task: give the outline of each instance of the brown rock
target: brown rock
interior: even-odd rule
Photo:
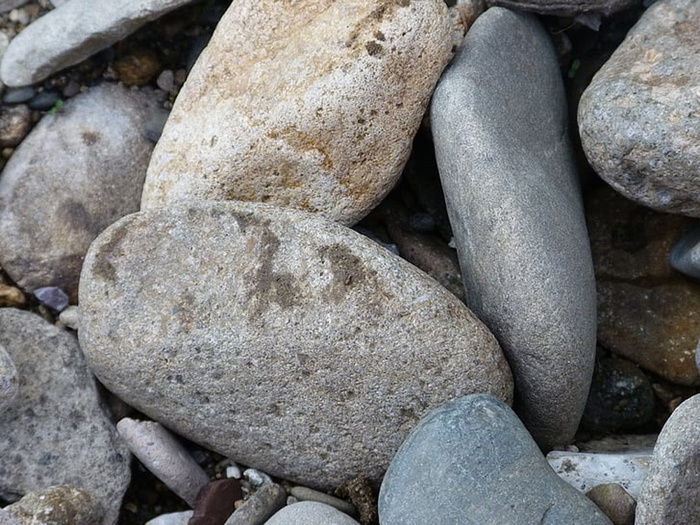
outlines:
[[[14,147],[18,146],[30,130],[31,124],[31,113],[28,107],[24,104],[20,104],[15,106],[2,106],[0,109],[0,147]]]
[[[152,51],[145,49],[136,49],[127,55],[117,60],[114,67],[120,81],[129,86],[142,86],[149,83],[152,80],[160,73],[162,67],[157,55]]]
[[[237,479],[230,478],[213,481],[203,487],[197,497],[194,508],[194,512],[187,525],[224,525],[235,509],[234,506],[235,502],[243,498],[240,484]]]
[[[612,521],[613,525],[633,525],[634,521],[636,502],[634,498],[620,485],[616,483],[609,483],[607,484],[598,485],[590,490],[586,494],[605,514]]]

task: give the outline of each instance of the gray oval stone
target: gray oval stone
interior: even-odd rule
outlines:
[[[178,433],[251,467],[312,487],[327,489],[359,474],[378,480],[407,432],[429,408],[464,393],[487,392],[509,401],[512,387],[509,369],[494,337],[460,301],[424,273],[356,232],[312,214],[255,203],[205,203],[152,209],[125,217],[96,238],[87,256],[80,282],[81,344],[93,371],[119,397]]]

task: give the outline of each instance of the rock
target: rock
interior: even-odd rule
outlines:
[[[426,410],[457,395],[484,391],[510,401],[511,383],[508,367],[493,336],[463,304],[428,276],[363,236],[314,214],[255,203],[203,203],[154,209],[130,215],[106,230],[91,246],[80,281],[81,345],[94,372],[117,396],[177,433],[238,462],[313,488],[328,489],[357,474],[379,479],[404,436]]]
[[[311,501],[305,501],[284,507],[268,520],[264,525],[359,525],[359,523],[346,514],[329,505],[323,503]]]
[[[0,509],[0,525],[23,525],[14,515],[4,509]]]
[[[79,307],[75,306],[69,306],[64,310],[60,313],[59,318],[60,323],[74,330],[78,330],[80,321],[80,311]]]
[[[256,469],[249,468],[243,472],[243,476],[250,484],[253,488],[257,488],[267,483],[268,484],[273,482],[269,475]]]
[[[700,519],[700,501],[697,481],[700,476],[700,443],[698,439],[698,421],[700,417],[700,393],[680,404],[664,426],[656,444],[649,473],[643,485],[637,501],[636,525],[652,525],[664,523],[697,523]]]
[[[441,406],[423,418],[404,442],[391,463],[382,483],[379,498],[379,523],[394,524],[456,523],[485,525],[510,523],[573,524],[605,524],[610,523],[595,505],[552,472],[536,444],[512,410],[495,397],[481,394],[462,397]]]
[[[4,106],[0,107],[0,147],[14,147],[18,146],[29,132],[31,125],[31,114],[29,108],[23,104],[12,106]]]
[[[3,102],[10,104],[14,104],[26,102],[33,98],[36,94],[36,90],[30,86],[22,87],[14,89],[8,89],[4,94],[2,98]]]
[[[696,185],[700,170],[700,131],[694,117],[700,110],[700,98],[697,93],[700,80],[700,40],[697,36],[697,28],[700,23],[700,4],[694,0],[663,0],[657,2],[646,11],[608,61],[597,73],[581,98],[578,113],[579,129],[583,148],[591,165],[599,175],[618,191],[630,199],[657,210],[700,217],[700,191]]]
[[[184,511],[180,512],[177,512],[165,514],[159,516],[148,521],[145,525],[189,525],[189,519],[193,516],[193,511]]]
[[[189,525],[224,525],[229,517],[233,514],[235,507],[235,502],[243,499],[243,496],[240,483],[235,479],[222,479],[212,481],[203,487],[197,498],[194,508],[194,512],[188,524]]]
[[[669,260],[672,267],[677,270],[695,279],[700,279],[700,227],[696,226],[691,231],[679,239],[670,252]]]
[[[545,15],[570,16],[592,13],[608,16],[616,12],[627,8],[637,3],[637,0],[490,0],[490,5],[506,7],[510,9],[527,11]]]
[[[174,9],[192,2],[192,0],[123,0],[116,4],[112,2],[95,2],[91,0],[72,0],[51,11],[32,23],[11,41],[0,65],[0,77],[5,84],[13,87],[34,84],[63,69],[78,63],[129,35],[148,22],[156,19]]]
[[[398,179],[411,151],[411,144],[438,78],[449,59],[452,47],[451,26],[443,0],[350,1],[312,0],[301,5],[273,0],[238,0],[228,9],[179,94],[149,167],[141,209],[164,205],[177,200],[228,200],[259,201],[321,213],[332,220],[351,225],[363,217],[385,196]]]
[[[8,352],[15,364],[20,378],[20,396],[17,403],[0,415],[0,457],[13,459],[0,462],[0,497],[14,502],[20,495],[43,490],[52,485],[67,485],[88,491],[100,500],[104,513],[103,525],[116,524],[122,497],[130,481],[129,452],[119,439],[114,427],[103,410],[95,382],[86,365],[75,336],[54,326],[32,313],[11,309],[0,309],[0,343]]]
[[[5,168],[0,183],[0,260],[3,268],[22,287],[29,290],[46,286],[56,286],[67,292],[75,303],[80,269],[85,252],[92,241],[103,229],[122,216],[137,210],[146,168],[153,145],[142,136],[142,128],[158,104],[150,91],[131,91],[114,84],[102,84],[66,102],[61,112],[44,116],[15,152]]]
[[[346,514],[351,515],[356,515],[357,511],[354,505],[346,501],[319,491],[314,490],[307,487],[299,486],[295,486],[290,491],[290,495],[296,498],[300,501],[314,501],[328,505],[329,505]]]
[[[598,339],[601,346],[628,359],[676,384],[695,385],[700,383],[700,378],[694,362],[694,355],[700,333],[700,284],[683,277],[673,270],[669,263],[669,252],[678,239],[692,227],[694,221],[685,217],[662,214],[640,206],[622,197],[609,188],[603,188],[591,194],[587,207],[587,214],[590,238],[597,278],[598,300]]]
[[[338,496],[349,500],[355,507],[359,514],[359,522],[364,525],[368,524],[373,525],[378,523],[377,495],[369,479],[362,477],[356,477],[342,483],[334,492]]]
[[[4,348],[0,345],[0,415],[11,407],[15,405],[19,396],[19,379],[17,371],[13,361]]]
[[[28,3],[28,0],[0,0],[0,13],[3,13]]]
[[[56,90],[44,90],[39,92],[27,102],[27,106],[31,109],[41,111],[47,111],[56,108],[56,110],[63,105],[63,101],[60,98],[60,93]]]
[[[148,421],[139,421],[129,418],[123,418],[117,425],[117,429],[128,448],[141,462],[148,469],[176,494],[193,507],[198,494],[210,481],[209,477],[171,433],[156,422]]]
[[[469,306],[498,338],[515,376],[516,411],[542,448],[570,442],[577,427],[586,402],[595,359],[595,284],[578,182],[566,131],[567,114],[565,98],[556,57],[548,35],[533,16],[492,7],[476,20],[451,65],[438,84],[431,106],[431,121],[438,165],[454,233]]]
[[[115,62],[114,67],[116,73],[119,80],[128,86],[143,86],[154,80],[163,68],[157,54],[152,50],[144,48],[138,48],[133,50],[128,54],[120,58]]]
[[[634,499],[623,487],[616,483],[607,483],[595,487],[586,493],[587,497],[597,505],[613,523],[613,525],[634,525],[636,502]]]
[[[225,523],[225,525],[261,525],[266,524],[269,518],[285,505],[287,494],[281,486],[276,484],[264,484],[254,493],[250,497],[243,505],[236,510]]]
[[[16,287],[5,284],[0,281],[0,307],[23,307],[26,303],[26,298],[22,291]]]
[[[58,312],[65,310],[69,304],[69,296],[62,290],[54,286],[36,288],[33,293],[38,300],[44,305]]]
[[[4,508],[13,515],[23,524],[30,525],[94,525],[98,523],[104,523],[105,510],[102,505],[99,498],[89,491],[81,488],[66,485],[49,487],[26,495],[17,502]]]

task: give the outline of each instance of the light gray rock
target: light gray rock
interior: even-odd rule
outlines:
[[[188,511],[170,513],[161,515],[148,521],[145,525],[188,525],[189,521],[193,514],[193,511]]]
[[[440,80],[432,101],[431,120],[437,159],[465,284],[468,305],[498,338],[514,373],[516,390],[516,411],[542,448],[567,443],[573,436],[585,406],[594,364],[596,332],[596,297],[592,263],[576,171],[566,131],[567,114],[565,97],[556,57],[548,35],[533,16],[492,7],[477,19],[451,65]]]
[[[700,442],[697,437],[700,433],[700,394],[696,394],[679,405],[663,427],[654,450],[651,466],[638,498],[635,525],[650,525],[680,523],[700,523],[700,502],[698,482],[700,478]]]
[[[69,485],[87,490],[99,498],[104,510],[103,525],[116,524],[122,497],[130,482],[129,451],[119,439],[117,432],[102,408],[95,382],[86,365],[75,335],[55,327],[38,316],[29,312],[6,308],[0,310],[0,344],[6,349],[16,365],[21,381],[19,401],[0,416],[0,457],[12,460],[0,462],[0,497],[13,501],[23,494],[42,490],[53,485]]]
[[[448,61],[452,47],[450,21],[443,0],[401,1],[310,0],[302,3],[273,0],[236,0],[223,16],[207,48],[201,54],[179,94],[149,167],[142,200],[142,209],[160,206],[179,200],[228,200],[259,201],[321,213],[327,218],[351,225],[367,214],[386,195],[398,179],[409,156],[413,140],[439,76]]]
[[[226,520],[225,525],[262,525],[266,523],[269,518],[285,505],[287,494],[285,490],[279,485],[275,484],[264,484],[240,507]]]
[[[346,514],[329,505],[318,502],[307,501],[293,504],[285,507],[279,511],[268,520],[264,525],[359,525],[359,523]]]
[[[493,336],[462,303],[427,275],[356,232],[309,213],[256,203],[203,203],[154,209],[130,215],[109,228],[91,245],[80,281],[81,326],[79,336],[92,370],[114,394],[179,434],[244,464],[313,488],[329,489],[350,477],[362,475],[378,481],[404,436],[426,410],[458,395],[484,391],[510,401],[512,383],[507,364]]]
[[[404,442],[394,458],[383,480],[379,497],[379,523],[398,525],[436,523],[456,523],[467,525],[536,524],[610,524],[608,520],[592,502],[561,479],[551,470],[535,442],[512,410],[498,399],[484,394],[462,397],[441,406],[424,417]]]
[[[290,491],[290,495],[294,497],[299,501],[315,501],[329,505],[346,514],[351,515],[356,515],[357,511],[354,505],[344,500],[331,495],[302,486],[295,486]]]
[[[0,509],[0,525],[23,525],[15,516],[8,511],[4,509]]]
[[[176,494],[193,507],[198,494],[202,488],[210,482],[209,477],[174,436],[158,423],[151,421],[139,421],[129,418],[122,418],[117,425],[117,429],[129,449],[141,462],[148,469]]]
[[[15,152],[0,177],[0,262],[9,275],[22,287],[31,291],[39,287],[56,286],[67,292],[74,303],[77,297],[77,285],[83,258],[90,243],[101,231],[120,217],[138,210],[140,194],[153,145],[142,136],[143,127],[158,105],[152,92],[131,90],[112,84],[105,83],[69,100],[60,113],[45,115]]]
[[[30,0],[0,0],[0,13],[3,13],[15,8],[19,7],[27,3]]]
[[[105,510],[100,499],[88,490],[66,485],[49,487],[26,495],[17,502],[4,508],[12,514],[24,525],[93,525],[104,522]]]
[[[700,226],[696,226],[693,230],[681,238],[672,248],[669,258],[671,266],[676,270],[696,279],[700,279]]]
[[[581,97],[578,113],[579,129],[584,150],[591,165],[600,176],[626,197],[646,206],[662,211],[700,217],[700,189],[696,183],[700,172],[700,128],[697,124],[697,115],[700,111],[700,41],[696,30],[700,23],[700,3],[694,0],[659,0],[646,11],[608,61],[597,73]]]
[[[13,361],[4,348],[0,345],[0,414],[5,411],[16,403],[19,395],[19,379],[17,371]]]
[[[181,6],[189,4],[193,0],[123,0],[116,2],[109,0],[70,0],[33,22],[11,41],[0,64],[0,78],[6,85],[14,87],[36,83],[61,70],[78,63],[129,35],[145,24]]]

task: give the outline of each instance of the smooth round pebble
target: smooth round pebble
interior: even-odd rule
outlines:
[[[329,505],[318,502],[308,501],[303,501],[285,507],[270,518],[264,525],[359,525],[359,523],[346,514]]]

